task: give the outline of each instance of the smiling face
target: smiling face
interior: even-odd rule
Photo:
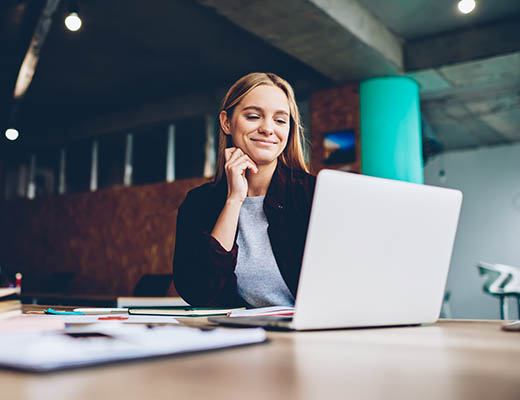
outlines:
[[[251,158],[259,167],[276,163],[279,155],[283,152],[287,144],[290,128],[290,111],[287,97],[283,90],[273,85],[264,84],[256,87],[242,99],[240,103],[236,106],[230,120],[224,110],[221,114],[221,125],[225,134],[231,135],[234,146],[239,148]]]

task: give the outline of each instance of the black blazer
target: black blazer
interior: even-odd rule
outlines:
[[[227,182],[225,177],[218,183],[207,183],[190,191],[178,211],[173,271],[174,284],[177,291],[189,304],[196,306],[246,306],[245,302],[238,294],[235,270],[239,248],[235,240],[232,250],[228,252],[210,234],[224,206],[227,196]],[[281,274],[292,294],[296,296],[313,195],[316,181],[315,177],[302,171],[291,170],[280,163],[275,170],[264,201],[264,210],[268,223],[268,234],[273,252]]]

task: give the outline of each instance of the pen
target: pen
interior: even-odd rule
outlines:
[[[51,308],[47,308],[49,309],[44,310],[45,314],[60,315],[85,315],[84,313],[78,312],[59,311],[54,310]]]

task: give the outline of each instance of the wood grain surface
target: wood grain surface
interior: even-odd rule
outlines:
[[[234,399],[441,399],[479,400],[484,399],[516,400],[520,398],[520,334],[501,331],[499,321],[453,321],[418,327],[359,329],[289,333],[270,332],[268,343],[240,348],[155,360],[143,361],[43,375],[34,375],[5,371],[0,373],[0,386],[3,398],[16,400],[29,399]]]

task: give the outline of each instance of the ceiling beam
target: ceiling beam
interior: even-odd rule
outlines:
[[[41,50],[52,23],[52,17],[61,0],[47,0],[46,4],[42,12],[30,44],[19,71],[14,91],[14,98],[18,101],[24,96],[32,81],[40,56]]]
[[[421,112],[429,122],[439,141],[443,143],[445,150],[449,150],[508,143],[520,140],[520,135],[517,128],[520,117],[520,52],[488,58],[408,73],[407,75],[417,81],[421,87]]]
[[[356,81],[376,76],[400,73],[403,69],[403,53],[401,40],[393,34],[372,14],[356,0],[268,0],[243,2],[243,0],[197,0],[200,4],[212,8],[218,13],[245,30],[261,38],[268,43],[311,67],[338,84]]]
[[[217,88],[213,90],[201,91],[194,91],[180,94],[165,100],[146,104],[107,114],[93,117],[69,126],[56,126],[49,129],[47,137],[44,133],[36,137],[27,138],[26,142],[31,145],[50,144],[56,145],[87,138],[123,132],[134,132],[143,128],[172,121],[177,119],[208,114],[217,115],[219,103],[225,92],[225,88]]]
[[[511,19],[484,26],[479,26],[468,29],[446,33],[406,42],[405,47],[405,63],[406,71],[414,71],[422,69],[432,68],[455,64],[467,61],[476,60],[520,51],[519,29],[520,23],[520,17]]]
[[[221,102],[228,88],[223,86],[216,86],[211,88],[173,93],[169,98],[130,107],[117,111],[104,114],[91,116],[84,120],[80,120],[72,124],[60,125],[59,120],[55,125],[39,130],[38,135],[27,135],[24,142],[28,145],[59,145],[80,139],[108,135],[123,132],[134,132],[146,127],[170,122],[179,119],[205,115],[215,116],[219,114]],[[291,81],[297,98],[299,102],[308,97],[309,91],[314,90],[309,81],[300,78]],[[305,120],[305,109],[299,111]]]

